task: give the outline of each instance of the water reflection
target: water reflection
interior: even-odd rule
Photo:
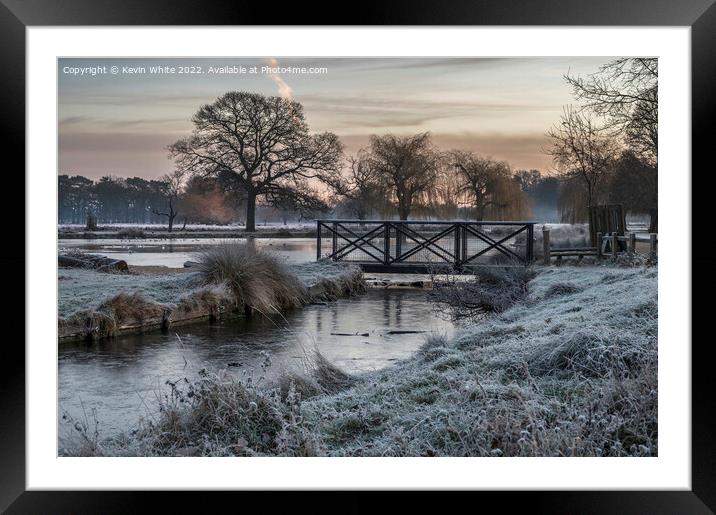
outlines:
[[[289,313],[282,319],[269,319],[258,317],[248,321],[243,319],[173,328],[170,333],[152,333],[144,335],[131,335],[91,345],[80,344],[62,345],[59,350],[59,394],[60,410],[81,417],[84,409],[95,408],[105,434],[129,428],[147,408],[156,403],[156,395],[166,380],[195,377],[199,368],[226,369],[240,376],[257,367],[262,359],[261,351],[268,352],[273,362],[268,376],[289,368],[301,368],[305,353],[316,347],[331,361],[351,373],[373,370],[411,356],[431,331],[450,335],[454,329],[452,324],[437,317],[424,292],[408,290],[371,290],[360,297],[306,307]],[[394,330],[423,331],[425,333],[389,334]],[[339,336],[334,333],[348,334],[352,336]]]

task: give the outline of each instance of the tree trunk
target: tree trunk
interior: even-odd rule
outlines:
[[[173,213],[169,215],[168,220],[168,232],[171,233],[173,229],[174,221],[178,213]]]
[[[245,232],[255,232],[255,218],[256,198],[256,194],[250,191],[247,195],[247,202],[246,221]]]
[[[408,219],[410,212],[410,207],[407,202],[401,201],[399,201],[398,211],[400,220],[408,220]]]

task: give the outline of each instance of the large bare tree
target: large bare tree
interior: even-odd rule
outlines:
[[[257,198],[276,206],[294,205],[299,207],[322,205],[316,189],[312,185],[312,179],[323,180],[338,173],[342,154],[342,144],[333,133],[309,134],[309,128],[305,120],[302,105],[296,101],[280,97],[233,91],[223,95],[214,102],[201,107],[192,119],[194,127],[191,136],[179,140],[169,147],[170,154],[180,170],[204,176],[223,176],[223,184],[230,184],[237,195],[243,195],[246,207],[246,232],[255,231],[255,214]]]
[[[558,172],[565,178],[578,178],[583,184],[586,190],[587,199],[587,206],[592,206],[596,198],[597,189],[604,181],[610,171],[618,150],[615,141],[607,128],[599,124],[595,118],[588,112],[566,107],[558,123],[548,130],[547,135],[552,139],[552,147],[546,151],[551,155]]]
[[[375,171],[379,173],[391,194],[395,197],[400,220],[407,220],[416,202],[433,184],[435,180],[438,166],[439,154],[432,144],[430,134],[426,132],[410,136],[397,136],[390,134],[382,136],[373,135],[370,139],[370,162]]]
[[[656,168],[657,164],[658,136],[658,58],[618,58],[604,65],[597,72],[586,77],[577,77],[566,75],[566,80],[572,87],[575,97],[582,102],[584,107],[607,119],[607,127],[618,130],[630,147],[633,153],[649,165]]]

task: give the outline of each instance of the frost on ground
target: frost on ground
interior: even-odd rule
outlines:
[[[184,386],[171,385],[172,393],[155,422],[143,422],[136,434],[100,444],[87,430],[79,431],[85,450],[67,452],[99,455],[168,455],[479,456],[657,456],[657,269],[606,267],[541,268],[530,284],[527,296],[514,306],[459,331],[454,338],[431,337],[414,358],[377,372],[348,379],[320,358],[304,376],[287,377],[281,385],[260,389],[252,382],[243,384],[217,376],[202,376],[195,382],[186,380]]]
[[[129,274],[125,273],[106,273],[93,270],[70,268],[60,268],[58,275],[58,315],[63,318],[81,309],[96,306],[106,298],[120,292],[131,293],[139,292],[151,300],[161,303],[176,303],[193,290],[201,286],[201,281],[196,272],[185,272],[172,274],[154,273]],[[321,279],[338,280],[347,276],[356,270],[349,264],[333,262],[317,262],[315,263],[286,264],[287,269],[298,277],[301,282],[308,287],[316,285]]]
[[[657,454],[657,270],[653,268],[570,267],[543,269],[533,281],[526,301],[481,324],[463,329],[450,341],[437,337],[427,342],[417,358],[369,377],[337,396],[317,399],[304,405],[305,417],[322,436],[325,455],[416,456],[625,456],[649,456]]]

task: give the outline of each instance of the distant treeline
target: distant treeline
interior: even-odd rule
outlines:
[[[94,213],[99,223],[167,223],[166,210],[173,193],[168,180],[149,180],[138,177],[127,178],[105,176],[95,181],[79,175],[59,175],[58,223],[85,224],[88,211]],[[193,177],[182,187],[177,199],[178,221],[192,223],[225,224],[244,221],[245,209],[242,199],[221,188],[215,181]],[[491,219],[505,219],[530,217],[542,221],[559,222],[559,193],[562,185],[557,177],[543,176],[538,170],[517,170],[510,178],[523,194],[523,205],[513,217],[510,209],[497,203],[486,206],[483,215]],[[268,205],[257,205],[257,219],[264,222],[286,222],[322,216],[329,214],[341,217],[356,217],[359,210],[362,217],[391,218],[397,216],[397,209],[385,198],[364,198],[360,209],[356,207],[357,200],[333,195],[328,203],[330,211],[309,213],[276,208]],[[464,205],[449,196],[449,187],[438,183],[414,209],[412,214],[413,218],[472,219],[476,217],[476,208]]]

